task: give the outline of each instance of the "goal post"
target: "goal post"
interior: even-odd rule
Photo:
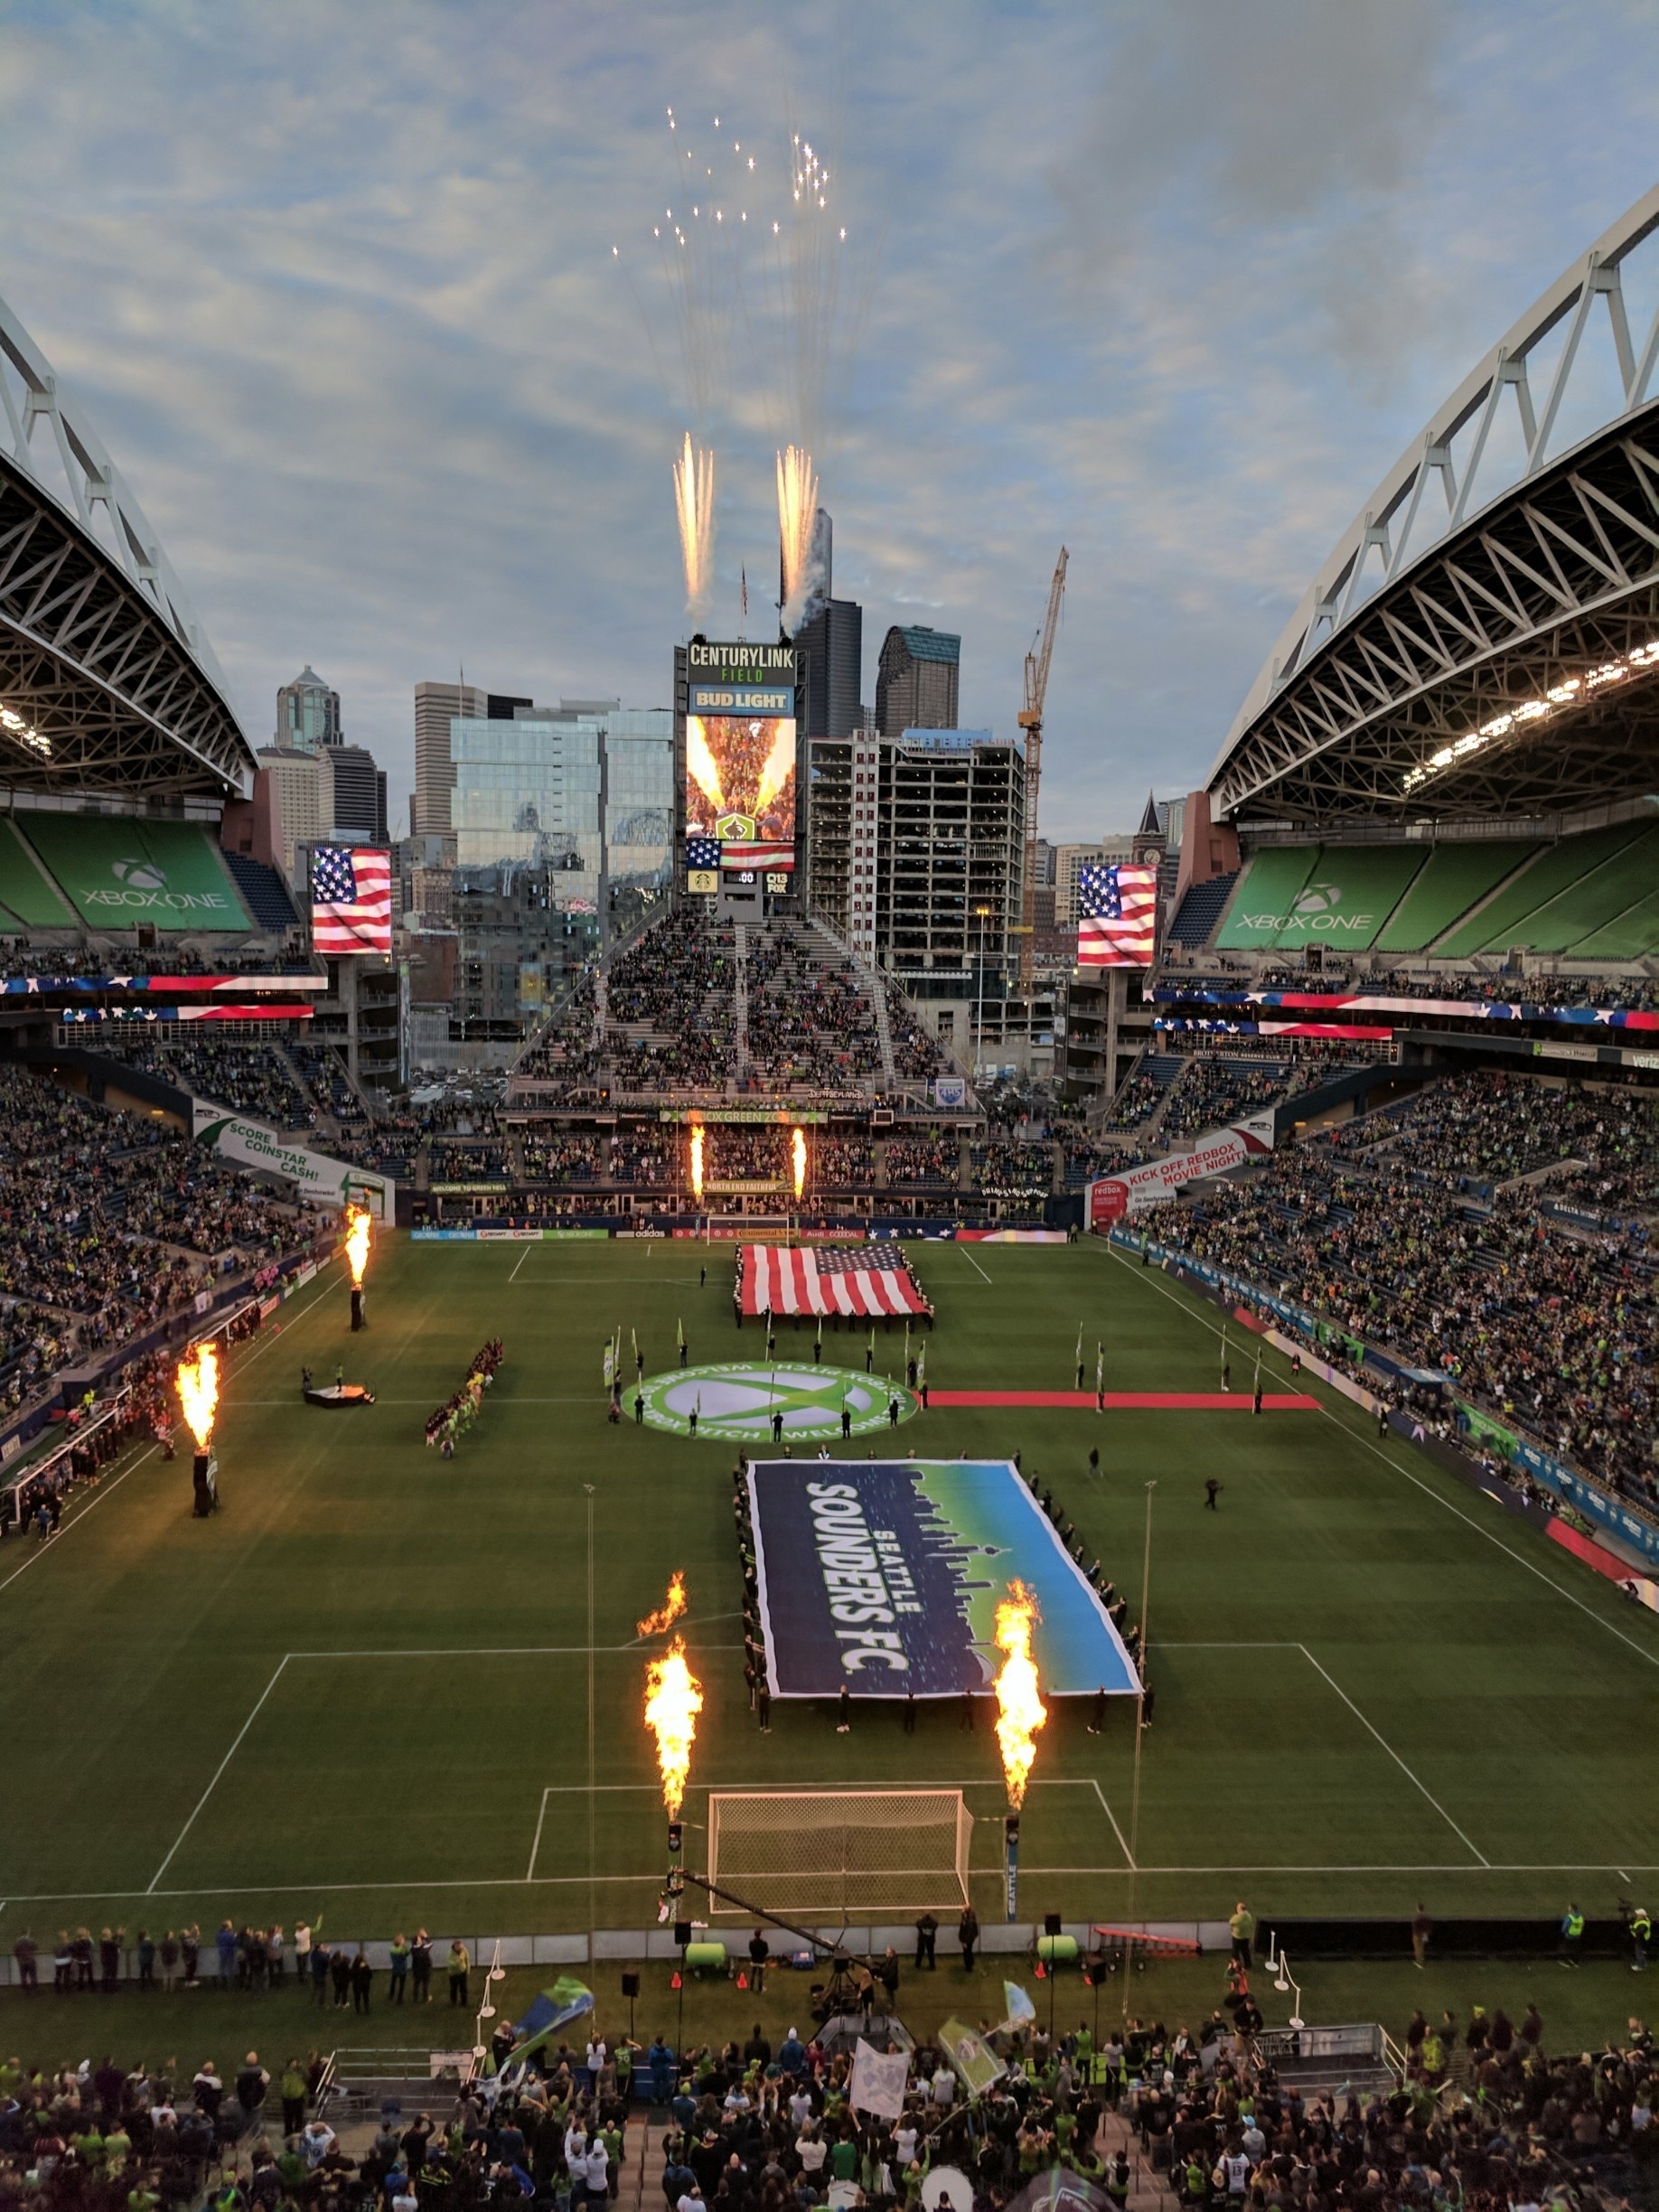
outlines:
[[[968,1902],[972,1820],[960,1789],[712,1792],[708,1814],[708,1879],[771,1911],[792,1914],[957,1911]],[[744,1908],[714,1898],[712,1912],[739,1917]]]

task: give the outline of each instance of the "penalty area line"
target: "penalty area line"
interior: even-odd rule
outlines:
[[[261,1711],[288,1664],[288,1654],[285,1654],[241,1727],[144,1894],[155,1894],[160,1881]]]
[[[1303,1645],[1298,1646],[1307,1660],[1383,1750],[1475,1856],[1483,1869],[1490,1869],[1491,1863],[1426,1786],[1308,1647]]]

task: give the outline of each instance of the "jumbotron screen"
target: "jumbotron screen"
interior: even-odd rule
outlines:
[[[715,837],[720,843],[720,864],[724,868],[787,871],[794,867],[797,726],[794,717],[689,713],[686,720],[686,836]]]

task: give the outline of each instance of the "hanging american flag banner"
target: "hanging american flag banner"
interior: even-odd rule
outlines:
[[[1079,870],[1079,912],[1077,964],[1081,967],[1148,967],[1154,958],[1158,871],[1155,866],[1115,864],[1086,864]]]
[[[389,954],[391,948],[390,852],[387,849],[358,847],[319,846],[313,848],[311,868],[313,947],[323,955]]]

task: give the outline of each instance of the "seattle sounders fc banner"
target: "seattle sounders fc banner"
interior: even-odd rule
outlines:
[[[848,1690],[863,1697],[945,1696],[990,1692],[1002,1659],[994,1636],[996,1607],[1017,1579],[1034,1595],[1040,1615],[1033,1646],[1042,1691],[1057,1695],[1139,1692],[1137,1673],[1107,1611],[1036,1499],[1009,1462],[773,1460],[752,1463],[748,1483],[769,1688],[775,1697],[827,1698]]]

